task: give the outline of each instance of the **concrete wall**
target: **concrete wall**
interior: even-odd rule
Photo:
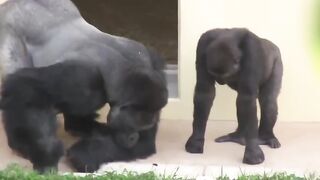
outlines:
[[[283,87],[279,100],[279,120],[284,121],[320,121],[320,80],[319,73],[314,66],[312,58],[309,35],[311,23],[313,0],[222,0],[179,0],[179,75],[180,99],[170,100],[169,104],[163,110],[163,119],[178,119],[191,120],[193,112],[192,98],[195,81],[195,70],[194,65],[196,44],[201,34],[205,31],[212,28],[229,27],[246,27],[260,36],[271,40],[279,46],[281,50],[284,67]],[[218,86],[217,92],[217,96],[210,119],[225,120],[236,120],[235,100],[236,94],[225,86]]]
[[[194,67],[196,43],[201,34],[205,31],[212,28],[235,27],[246,27],[260,36],[271,40],[279,46],[281,50],[284,67],[283,85],[279,101],[279,119],[282,121],[320,121],[320,77],[314,66],[311,51],[309,35],[310,31],[313,2],[312,0],[236,0],[195,0],[180,0],[180,84],[181,99],[176,102],[172,102],[164,111],[163,118],[174,119],[192,119],[193,106],[192,103],[193,90],[195,82],[195,71]],[[236,94],[226,87],[218,86],[217,93],[217,97],[210,119],[227,120],[236,120],[235,102]]]

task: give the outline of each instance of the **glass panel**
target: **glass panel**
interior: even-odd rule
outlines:
[[[167,64],[166,72],[168,83],[169,95],[172,99],[178,97],[178,50],[178,0],[101,0],[73,0],[73,1],[79,9],[83,17],[91,24],[95,26],[102,31],[112,34],[122,36],[139,41],[148,47],[151,47],[157,50],[166,60]]]

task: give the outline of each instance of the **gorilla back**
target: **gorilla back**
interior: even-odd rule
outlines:
[[[9,1],[0,6],[0,50],[1,72],[3,76],[16,70],[23,67],[38,67],[50,65],[70,59],[86,61],[95,61],[101,63],[100,66],[105,66],[107,62],[116,65],[122,62],[122,66],[131,65],[128,62],[143,64],[150,64],[148,51],[141,43],[122,37],[114,36],[100,31],[93,26],[87,23],[81,16],[79,12],[70,0],[15,0]]]
[[[162,71],[164,67],[164,61],[154,52],[148,49],[140,43],[123,37],[114,36],[100,31],[85,21],[81,16],[79,12],[72,2],[68,0],[16,0],[8,1],[0,7],[0,60],[1,72],[3,77],[20,69],[26,67],[43,67],[70,60],[90,63],[98,67],[104,82],[104,88],[106,92],[107,101],[111,107],[111,112],[108,117],[112,125],[115,127],[126,125],[128,129],[135,129],[144,128],[148,125],[143,123],[142,127],[135,127],[139,122],[129,125],[127,115],[134,117],[138,114],[132,113],[151,108],[158,110],[166,104],[167,100],[167,92],[165,79]],[[65,114],[66,124],[67,129],[72,129],[72,119],[92,119],[93,114],[86,116],[76,117],[72,114]],[[148,119],[154,119],[152,115]],[[135,81],[131,80],[135,77]]]

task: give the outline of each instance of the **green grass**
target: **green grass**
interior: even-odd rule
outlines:
[[[281,173],[274,173],[276,174],[267,175],[269,174],[257,175],[241,175],[236,179],[239,180],[319,180],[320,178],[316,178],[315,176],[301,177],[299,177],[293,174]],[[226,176],[221,176],[223,177],[219,177],[218,180],[231,180],[230,178]]]
[[[153,180],[186,180],[188,179],[179,178],[174,175],[172,176],[159,176],[152,172],[144,173],[140,174],[133,172],[124,172],[120,173],[112,172],[108,172],[102,175],[95,175],[91,174],[84,176],[78,176],[73,174],[63,175],[58,174],[55,172],[48,173],[43,175],[37,173],[33,171],[26,170],[17,165],[10,165],[5,169],[0,172],[0,180],[94,180]],[[320,178],[312,174],[308,176],[303,177],[299,177],[293,174],[281,173],[277,173],[273,174],[249,175],[242,174],[235,180],[320,180]],[[227,175],[223,175],[219,177],[218,176],[217,180],[231,180]]]
[[[17,165],[10,165],[5,169],[1,171],[0,172],[0,180],[92,180],[90,179],[99,180],[183,180],[182,178],[178,178],[174,176],[176,175],[170,176],[159,176],[152,172],[149,172],[140,174],[133,172],[124,172],[120,173],[114,172],[106,172],[105,174],[101,175],[95,175],[91,174],[83,176],[77,176],[73,174],[64,175],[58,174],[55,172],[51,172],[43,175],[33,171],[27,170],[24,169]]]

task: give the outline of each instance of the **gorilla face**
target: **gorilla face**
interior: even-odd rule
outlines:
[[[107,123],[109,127],[117,131],[116,139],[117,143],[125,147],[129,148],[135,145],[135,144],[139,138],[138,132],[140,131],[147,130],[152,128],[158,123],[159,119],[159,115],[162,108],[166,105],[168,96],[165,79],[160,78],[159,74],[155,73],[137,71],[132,73],[122,82],[126,82],[120,86],[124,87],[119,90],[119,102],[111,104],[111,108],[109,113],[107,117]]]
[[[237,46],[231,43],[227,42],[222,42],[216,41],[218,42],[212,42],[208,47],[206,50],[206,60],[207,64],[208,72],[216,78],[219,83],[219,81],[223,82],[227,80],[238,72],[240,68],[241,51],[240,50]]]
[[[139,133],[137,132],[126,133],[124,132],[121,133],[117,132],[114,137],[115,137],[115,142],[119,145],[125,148],[131,148],[135,145],[136,145],[140,137]]]
[[[158,118],[159,112],[153,111],[147,111],[138,108],[134,106],[125,106],[121,107],[115,107],[111,108],[107,118],[108,125],[113,129],[116,129],[115,139],[118,144],[126,148],[131,148],[136,144],[139,139],[139,131],[146,130],[151,128],[155,126],[158,122]]]
[[[124,106],[120,107],[113,107],[110,112],[107,118],[108,124],[111,127],[116,129],[120,129],[124,131],[139,131],[151,128],[151,127],[157,123],[157,121],[156,116],[157,112],[149,111],[151,112],[147,111],[140,109],[139,109],[134,106]]]

